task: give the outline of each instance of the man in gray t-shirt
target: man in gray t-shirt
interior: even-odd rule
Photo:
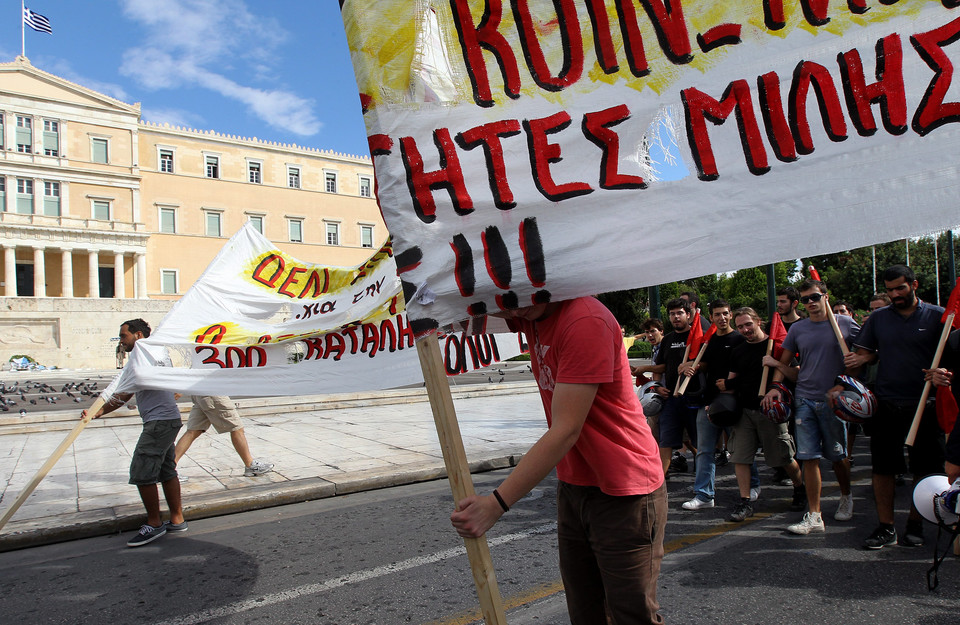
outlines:
[[[147,511],[147,522],[126,544],[131,547],[138,547],[149,543],[164,535],[167,531],[178,532],[187,530],[187,524],[183,518],[179,477],[177,473],[174,450],[177,434],[181,427],[180,411],[176,404],[173,391],[144,390],[136,393],[138,409],[143,421],[143,429],[132,457],[129,483],[137,486],[142,501]],[[120,342],[126,352],[132,351],[137,340],[148,337],[151,331],[149,325],[141,318],[122,323],[120,330]],[[92,418],[98,418],[124,405],[133,395],[128,393],[118,393],[106,399],[103,406]],[[157,482],[161,484],[170,513],[170,522],[161,522],[159,498]]]
[[[800,300],[810,316],[792,325],[783,344],[783,351],[779,360],[766,356],[762,364],[775,368],[773,382],[780,382],[785,378],[797,381],[793,407],[796,427],[797,460],[802,462],[809,509],[800,522],[789,526],[788,531],[801,535],[825,531],[821,513],[820,499],[821,487],[820,458],[824,457],[831,461],[841,490],[841,497],[834,519],[844,521],[852,519],[853,505],[850,488],[850,468],[846,450],[846,423],[835,416],[826,393],[833,387],[836,376],[845,372],[843,353],[828,317],[829,303],[825,285],[821,281],[807,279],[800,286]],[[843,316],[835,319],[849,348],[860,329],[852,318]],[[774,401],[781,399],[781,391],[773,387],[763,399],[765,409]],[[790,367],[795,352],[800,354],[800,368]]]

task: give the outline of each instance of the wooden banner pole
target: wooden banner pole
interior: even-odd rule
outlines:
[[[416,341],[419,357],[452,493],[455,502],[475,493],[439,344],[435,333]],[[484,620],[487,625],[506,625],[506,619],[486,536],[475,538],[463,538],[466,548]]]
[[[680,389],[684,376],[679,376],[673,394],[675,396],[680,396]],[[686,345],[682,361],[684,363],[686,363],[688,359],[690,350],[690,345]]]
[[[685,392],[691,378],[691,376],[682,376],[676,395],[683,395]],[[698,366],[705,352],[707,345],[703,344],[700,348],[696,357],[692,364],[694,370]]]
[[[917,434],[924,410],[932,388],[932,384],[929,380],[924,385],[923,392],[905,442],[906,446],[913,446]],[[947,318],[930,368],[934,369],[938,367],[947,341],[951,332],[955,313],[950,313]]]
[[[87,411],[87,416],[82,418],[40,468],[23,490],[11,506],[0,519],[0,531],[37,487],[76,439],[91,420],[93,415],[100,410],[104,402],[99,397]]]
[[[762,376],[758,393],[761,398],[765,396],[770,371],[770,367],[764,366]],[[769,356],[773,354],[774,341],[772,338],[768,338],[767,344],[766,355]]]
[[[829,321],[838,341],[843,357],[850,353],[850,351],[844,339],[832,309],[831,305],[827,305],[826,310],[827,316]],[[828,299],[826,303],[830,303]]]

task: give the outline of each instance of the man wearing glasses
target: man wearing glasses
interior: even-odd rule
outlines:
[[[833,388],[835,377],[845,372],[843,353],[828,318],[827,308],[830,304],[825,285],[821,281],[806,279],[799,287],[801,301],[810,317],[799,321],[791,327],[783,343],[783,352],[779,360],[766,355],[762,364],[776,368],[772,382],[780,382],[785,378],[796,381],[794,409],[796,429],[797,458],[802,464],[809,510],[799,522],[789,526],[786,530],[799,535],[825,531],[821,513],[821,484],[820,457],[830,460],[842,493],[834,518],[842,522],[852,519],[853,505],[850,488],[850,470],[846,449],[846,424],[835,416],[827,394]],[[859,326],[851,317],[841,316],[836,319],[842,335],[849,346],[860,330]],[[779,389],[774,387],[765,396],[763,402],[765,410],[773,401],[782,399]],[[800,368],[791,367],[790,362],[796,352],[800,354]]]

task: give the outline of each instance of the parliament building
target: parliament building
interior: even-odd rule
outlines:
[[[249,221],[281,250],[301,260],[333,266],[357,266],[385,241],[387,232],[373,196],[373,170],[370,158],[141,121],[139,104],[127,104],[38,69],[22,56],[0,68],[0,364],[17,355],[26,355],[45,366],[74,369],[115,367],[116,334],[121,321],[142,316],[155,327],[174,303],[191,287],[229,238]]]

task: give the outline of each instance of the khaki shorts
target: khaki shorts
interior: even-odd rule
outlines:
[[[727,446],[731,454],[730,461],[736,464],[752,464],[758,447],[762,444],[765,463],[771,467],[783,467],[789,465],[795,454],[795,444],[787,429],[787,424],[775,424],[758,411],[744,408],[740,420],[731,429]]]
[[[187,430],[193,430],[206,431],[212,424],[218,433],[232,432],[243,428],[242,422],[234,404],[228,396],[192,396],[193,405],[187,421]]]

